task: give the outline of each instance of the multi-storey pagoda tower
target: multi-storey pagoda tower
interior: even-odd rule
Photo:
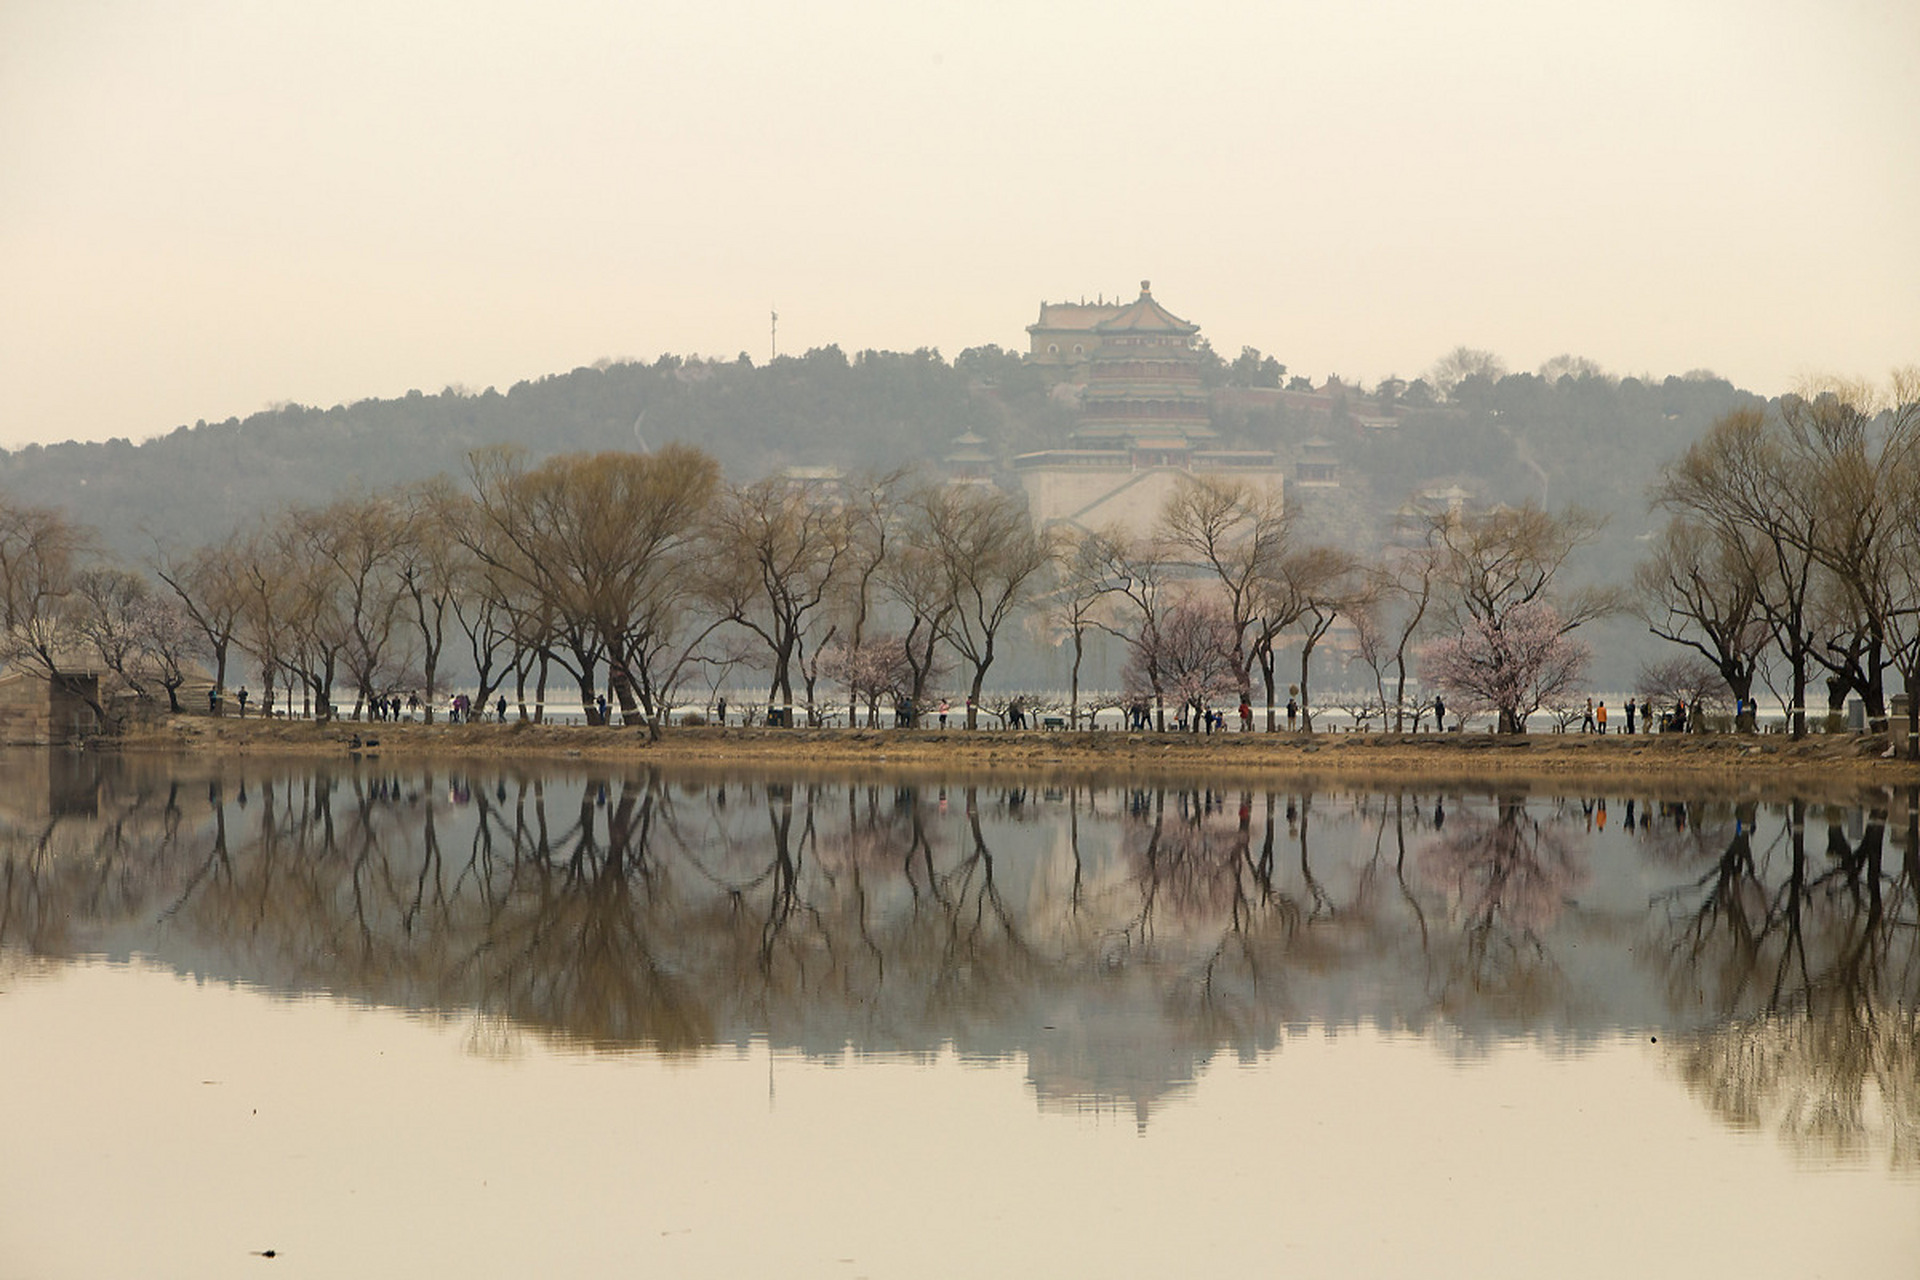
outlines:
[[[1284,481],[1274,453],[1267,450],[1223,450],[1210,423],[1210,395],[1202,384],[1202,356],[1197,326],[1171,313],[1152,297],[1149,282],[1143,280],[1138,300],[1093,324],[1088,335],[1080,418],[1065,447],[1022,454],[1013,463],[1035,520],[1044,525],[1070,525],[1094,532],[1118,525],[1140,533],[1148,532],[1184,477],[1216,476],[1251,483],[1279,495]]]
[[[1080,421],[1073,435],[1075,447],[1125,450],[1135,455],[1134,465],[1185,465],[1187,452],[1217,438],[1210,426],[1209,395],[1202,385],[1198,326],[1174,315],[1152,297],[1149,281],[1142,281],[1138,300],[1094,327],[1098,342],[1091,355]]]

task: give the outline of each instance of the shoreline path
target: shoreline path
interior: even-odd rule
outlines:
[[[1797,743],[1781,735],[1673,735],[1293,733],[1202,734],[1024,730],[673,728],[651,741],[644,728],[521,724],[323,723],[176,715],[105,745],[122,754],[180,753],[267,757],[445,758],[701,767],[756,766],[825,771],[878,768],[891,772],[997,773],[1040,770],[1060,775],[1172,774],[1228,780],[1285,774],[1415,783],[1492,778],[1630,778],[1638,781],[1767,785],[1802,782],[1899,788],[1920,786],[1920,763],[1888,757],[1886,737],[1817,733]]]

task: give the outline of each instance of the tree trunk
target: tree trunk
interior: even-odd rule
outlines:
[[[1920,668],[1909,674],[1903,679],[1903,688],[1907,701],[1906,727],[1907,731],[1907,749],[1905,753],[1909,760],[1920,760]]]
[[[632,679],[624,664],[613,664],[610,670],[609,679],[622,714],[622,720],[629,723],[635,711],[639,709],[639,704]]]
[[[1083,632],[1077,628],[1073,631],[1074,654],[1070,679],[1070,725],[1075,732],[1079,729],[1078,706],[1079,675],[1083,652]]]
[[[1308,682],[1311,656],[1314,646],[1313,640],[1309,639],[1302,646],[1299,684],[1300,688],[1299,700],[1301,713],[1301,722],[1303,731],[1309,733],[1314,732]]]
[[[330,722],[334,715],[334,708],[330,698],[330,691],[334,683],[335,673],[335,663],[330,655],[324,666],[320,683],[314,690],[316,705],[316,718],[323,722]]]
[[[1795,645],[1789,656],[1791,674],[1790,681],[1792,706],[1789,711],[1791,730],[1790,735],[1793,740],[1803,739],[1807,732],[1805,706],[1807,687],[1807,661],[1805,647]]]

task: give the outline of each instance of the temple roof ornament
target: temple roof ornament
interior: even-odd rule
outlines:
[[[1158,303],[1150,293],[1150,280],[1142,280],[1140,297],[1117,314],[1094,325],[1094,330],[1104,337],[1126,332],[1150,332],[1188,336],[1199,333],[1199,326],[1176,316]]]

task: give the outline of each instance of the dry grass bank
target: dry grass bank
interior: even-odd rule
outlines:
[[[1482,734],[1228,734],[1219,736],[1104,732],[911,731],[846,729],[676,728],[654,743],[642,729],[517,724],[313,723],[181,715],[129,735],[117,744],[121,751],[299,758],[378,754],[384,759],[449,758],[651,763],[706,767],[746,765],[804,769],[1078,774],[1245,778],[1278,774],[1423,783],[1532,778],[1568,783],[1575,780],[1775,785],[1789,781],[1844,787],[1920,785],[1920,765],[1885,757],[1886,740],[1823,734],[1796,744],[1782,737],[1537,734],[1514,738]]]

